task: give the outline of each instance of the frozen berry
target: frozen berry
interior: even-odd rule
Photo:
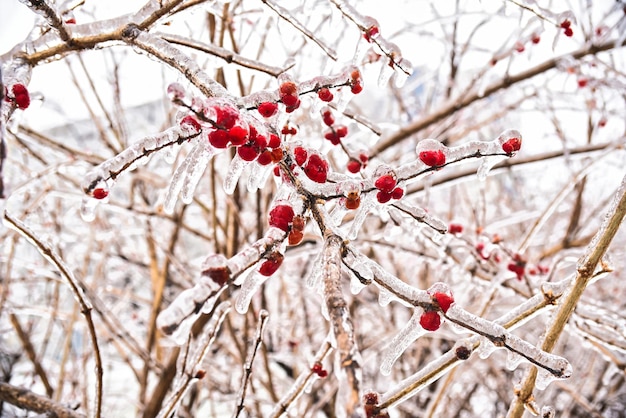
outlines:
[[[378,202],[382,204],[390,201],[392,197],[392,193],[379,190],[377,193],[376,197]]]
[[[100,200],[105,199],[108,195],[109,194],[108,190],[107,190],[103,188],[97,188],[93,190],[92,194],[94,198]]]
[[[274,149],[280,147],[281,143],[281,140],[279,136],[273,133],[272,132],[269,136],[268,142],[267,145],[268,147]]]
[[[284,258],[282,254],[278,252],[272,252],[268,257],[261,265],[259,269],[259,274],[266,276],[270,276],[276,272],[282,263]]]
[[[346,198],[345,203],[345,205],[346,209],[353,210],[358,209],[361,200],[359,196],[352,198]]]
[[[388,174],[384,174],[377,179],[374,184],[375,187],[380,190],[388,193],[392,192],[396,185],[397,181],[394,175]]]
[[[318,92],[318,96],[322,101],[326,102],[330,102],[332,101],[334,97],[331,91],[327,88],[321,88]]]
[[[219,129],[213,131],[208,134],[208,139],[211,145],[218,149],[227,148],[229,141],[229,137],[227,132],[223,130]]]
[[[208,276],[214,282],[221,287],[226,284],[230,277],[230,271],[228,267],[222,266],[217,267],[211,267],[203,271],[202,274],[204,276]]]
[[[450,223],[448,227],[448,232],[452,234],[459,234],[463,232],[463,225],[456,223]]]
[[[347,168],[349,172],[353,173],[357,173],[361,170],[361,166],[362,166],[361,162],[355,159],[351,158],[348,162],[347,164]]]
[[[180,122],[180,126],[183,127],[189,127],[193,128],[196,132],[201,130],[201,126],[199,122],[193,116],[189,115],[186,115]]]
[[[305,162],[307,160],[308,154],[306,150],[304,148],[300,147],[296,147],[294,150],[294,159],[296,163],[298,166],[302,166]]]
[[[587,78],[581,77],[582,78],[578,78],[577,83],[579,88],[583,88],[587,86],[588,82]]]
[[[238,119],[239,115],[238,111],[236,109],[229,106],[215,106],[214,108],[216,115],[216,124],[220,127],[227,130],[233,127]]]
[[[288,239],[288,244],[293,246],[298,244],[302,241],[303,237],[303,232],[301,231],[296,230],[292,230],[289,232]]]
[[[228,137],[233,146],[237,146],[242,145],[246,143],[248,138],[248,130],[238,125],[236,125],[229,129],[228,133]]]
[[[276,114],[278,110],[278,106],[276,103],[272,102],[263,102],[261,103],[260,103],[257,109],[258,111],[263,117],[268,118]]]
[[[325,183],[327,178],[328,167],[328,163],[317,154],[312,154],[309,158],[307,163],[304,169],[306,176],[313,181],[319,183]]]
[[[271,163],[272,163],[272,156],[270,151],[268,150],[264,150],[264,151],[260,153],[257,159],[257,163],[263,166],[267,165]]]
[[[237,148],[237,153],[242,160],[247,161],[252,161],[256,159],[259,154],[258,148],[252,145],[244,145]]]
[[[439,315],[436,311],[428,310],[423,313],[420,317],[420,324],[425,330],[430,331],[435,331],[439,329],[441,323],[441,319]]]
[[[331,111],[329,110],[325,110],[322,114],[324,124],[328,126],[332,126],[334,124],[335,120]]]
[[[366,41],[371,42],[374,37],[379,34],[379,28],[376,26],[371,26],[364,32],[363,36]]]
[[[467,360],[471,355],[472,351],[468,348],[464,346],[460,346],[456,348],[455,353],[457,358],[461,360]]]
[[[293,208],[289,205],[281,204],[283,205],[277,205],[270,210],[269,217],[269,225],[280,229],[286,232],[290,229],[290,225],[294,218],[295,214]]]
[[[282,149],[281,148],[277,148],[270,151],[271,161],[271,162],[276,163],[282,160],[284,154]]]
[[[441,150],[426,150],[428,151],[423,151],[419,153],[419,158],[422,162],[428,166],[432,167],[436,167],[443,166],[446,161],[446,157],[445,153]]]
[[[26,87],[22,84],[16,84],[12,86],[12,91],[14,98],[15,103],[19,109],[25,109],[29,107],[30,103],[30,98],[29,93]]]
[[[510,155],[515,152],[520,150],[521,146],[521,138],[514,137],[509,139],[502,144],[502,148],[505,153],[509,155]]]
[[[452,296],[442,292],[436,292],[432,297],[437,303],[443,312],[446,313],[451,305],[453,302],[454,304],[454,299]]]
[[[391,197],[396,200],[398,200],[402,198],[404,194],[404,190],[402,188],[398,187],[396,187],[391,193]]]

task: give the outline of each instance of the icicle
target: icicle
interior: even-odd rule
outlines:
[[[524,362],[525,360],[523,357],[518,354],[508,350],[507,355],[506,364],[506,368],[509,370],[514,370],[518,368],[520,364]]]
[[[307,287],[311,289],[318,287],[319,284],[322,278],[323,272],[323,268],[322,264],[323,258],[323,252],[319,251],[314,261],[313,261],[311,269],[308,274],[305,281]]]
[[[272,172],[274,165],[271,164],[264,166],[254,162],[248,176],[247,184],[247,188],[248,192],[253,193],[260,189],[259,188],[263,186]]]
[[[488,358],[497,348],[489,339],[485,337],[481,337],[480,340],[480,344],[477,350],[476,350],[480,358],[484,360]]]
[[[194,153],[188,156],[189,160],[187,164],[189,167],[184,181],[182,186],[181,199],[184,204],[191,204],[195,190],[209,162],[214,154],[214,149],[205,142],[199,142],[200,148],[194,148]]]
[[[360,279],[355,275],[351,273],[350,278],[350,290],[351,294],[356,295],[360,293],[362,289],[366,287],[366,284],[362,283]]]
[[[95,210],[99,203],[99,201],[93,198],[86,197],[82,199],[80,210],[80,214],[83,221],[88,222],[92,222],[95,218]]]
[[[394,295],[392,293],[385,289],[381,287],[379,290],[378,302],[381,307],[385,307],[394,299]]]
[[[495,165],[508,158],[505,156],[486,156],[481,159],[481,163],[477,171],[477,176],[478,180],[483,181],[487,178],[489,172]]]
[[[383,63],[378,77],[377,82],[378,87],[383,88],[386,86],[394,72],[393,64],[390,62],[386,63]]]
[[[245,314],[248,310],[252,298],[257,291],[268,278],[268,276],[261,275],[258,271],[253,271],[245,278],[237,296],[235,304],[235,307],[238,313]]]
[[[410,345],[421,336],[427,332],[419,325],[419,319],[421,315],[421,310],[414,310],[411,317],[400,332],[396,334],[383,353],[380,369],[381,373],[386,376],[390,375],[392,367],[395,362]]]
[[[242,159],[237,153],[233,159],[232,159],[227,173],[225,177],[223,186],[226,193],[229,194],[233,193],[237,185],[239,179],[244,169],[249,163]]]
[[[359,208],[357,209],[350,229],[347,237],[349,240],[353,240],[357,238],[358,234],[370,211],[375,207],[377,203],[376,198],[374,193],[361,194],[361,200]]]
[[[184,159],[175,171],[171,181],[163,203],[163,211],[168,214],[172,214],[173,213],[177,198],[183,186],[184,181],[186,177],[190,162],[194,158],[192,155],[203,152],[201,151],[206,145],[202,143],[198,143],[190,152],[188,156]]]
[[[402,88],[405,84],[409,77],[413,72],[413,66],[411,62],[405,58],[399,58],[396,62],[397,66],[393,75],[393,81],[396,88]]]

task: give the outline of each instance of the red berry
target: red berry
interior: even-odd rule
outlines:
[[[227,132],[223,130],[216,130],[208,133],[208,139],[211,145],[217,148],[226,148],[229,142],[229,138]]]
[[[293,246],[298,244],[302,241],[303,237],[303,232],[301,231],[296,230],[292,230],[289,232],[288,239],[288,244]]]
[[[265,150],[261,153],[260,153],[257,159],[257,163],[263,166],[267,165],[271,163],[272,163],[272,156],[270,151],[269,150]]]
[[[360,154],[359,157],[359,159],[363,164],[364,165],[368,162],[369,158],[366,154]]]
[[[202,380],[206,375],[206,371],[202,369],[199,369],[194,376],[197,379]]]
[[[333,115],[331,111],[329,110],[327,110],[322,113],[324,125],[331,126],[334,124],[335,120]]]
[[[294,150],[294,157],[295,161],[298,166],[302,166],[305,162],[307,160],[307,156],[308,156],[307,152],[304,148],[300,147],[296,147]]]
[[[200,131],[201,127],[200,123],[196,120],[196,118],[190,115],[186,115],[180,122],[181,127],[185,126],[189,126],[193,128],[196,131]]]
[[[564,29],[570,28],[571,26],[571,21],[567,19],[564,20],[564,21],[560,23],[560,27]]]
[[[420,324],[425,330],[430,331],[435,331],[439,329],[441,322],[440,316],[436,311],[428,310],[423,313],[420,318]]]
[[[586,78],[582,77],[578,79],[577,82],[579,88],[583,88],[587,86],[588,80]]]
[[[201,275],[210,277],[212,281],[219,285],[220,287],[227,283],[230,277],[230,270],[224,266],[218,267],[211,267],[203,271]]]
[[[340,138],[337,134],[336,131],[329,131],[324,134],[325,139],[329,140],[333,145],[338,145],[340,142]]]
[[[388,192],[386,192],[379,190],[381,191],[378,191],[376,196],[379,203],[383,204],[386,203],[391,200],[392,196],[392,193]]]
[[[342,125],[339,126],[335,128],[336,135],[340,138],[346,137],[348,132],[348,128],[346,126]]]
[[[450,223],[448,227],[448,232],[454,234],[459,234],[463,232],[463,225],[456,223]]]
[[[279,136],[273,133],[272,132],[269,136],[269,138],[267,146],[270,148],[274,149],[280,147],[281,143],[281,140]]]
[[[327,377],[328,373],[328,371],[323,368],[322,364],[318,361],[316,362],[315,362],[311,368],[311,371],[317,375],[321,378],[323,378]]]
[[[346,209],[353,210],[358,209],[361,200],[359,196],[357,196],[353,198],[346,198],[345,203],[345,205]]]
[[[284,154],[282,149],[281,148],[277,148],[270,151],[271,161],[274,163],[276,163],[283,159]]]
[[[354,173],[358,173],[361,169],[361,162],[355,159],[351,158],[348,162],[347,164],[347,168],[349,172]]]
[[[71,17],[66,20],[65,21],[66,24],[76,24],[76,19],[73,17]]]
[[[286,96],[281,96],[281,99],[285,106],[290,107],[295,107],[298,102],[300,101],[298,96],[296,95],[284,95]]]
[[[14,98],[14,102],[16,103],[17,107],[21,109],[25,109],[29,107],[30,103],[30,98],[29,93],[26,87],[22,84],[16,84],[12,86],[12,91]]]
[[[292,226],[292,230],[303,231],[305,226],[305,218],[300,215],[293,217]]]
[[[220,127],[227,130],[233,127],[238,119],[239,115],[238,111],[236,109],[229,106],[216,106],[214,108],[216,115],[216,124]]]
[[[436,167],[443,166],[446,161],[446,156],[444,152],[440,150],[431,150],[429,151],[423,151],[419,153],[419,158],[422,162],[428,166],[432,167]]]
[[[572,37],[573,35],[573,31],[571,27],[567,27],[566,29],[565,27],[564,34],[568,37]]]
[[[287,125],[286,125],[282,128],[281,133],[284,135],[289,135],[287,134],[293,135],[297,134],[297,130],[295,127],[291,127]]]
[[[280,229],[286,232],[289,231],[290,227],[295,215],[293,208],[289,205],[283,205],[278,205],[272,208],[269,214],[269,225]]]
[[[363,88],[360,82],[355,82],[351,87],[351,92],[354,94],[359,94],[361,91],[362,93]]]
[[[515,263],[510,263],[507,265],[507,269],[512,272],[516,274],[518,280],[521,281],[523,278],[525,270],[525,263],[513,262]]]
[[[300,107],[301,102],[300,99],[297,99],[295,103],[292,105],[286,106],[285,111],[287,113],[291,113]]]
[[[376,26],[371,26],[365,31],[363,35],[364,39],[368,41],[369,42],[371,42],[373,37],[377,35],[379,32],[379,28]]]
[[[297,87],[295,83],[291,81],[287,81],[287,82],[282,83],[279,88],[279,92],[281,96],[286,95],[296,95],[297,91]]]
[[[240,157],[242,159],[245,161],[252,161],[256,159],[259,154],[258,148],[256,146],[247,144],[249,145],[243,145],[238,148],[237,149],[237,153]]]
[[[518,42],[515,43],[515,50],[519,53],[521,53],[525,51],[525,47],[524,44],[518,41]]]
[[[270,276],[275,273],[283,262],[284,257],[281,253],[277,252],[272,252],[268,257],[261,265],[259,269],[259,274],[266,276]]]
[[[531,42],[534,44],[539,44],[541,39],[539,35],[535,34],[534,33],[531,39]]]
[[[396,187],[391,193],[391,197],[396,200],[398,200],[402,198],[404,194],[404,190],[402,188],[398,187]]]
[[[260,103],[257,109],[258,111],[263,117],[268,118],[276,114],[278,110],[278,106],[276,103],[272,102],[263,102],[261,103]]]
[[[516,137],[507,140],[507,141],[502,144],[502,148],[505,153],[509,155],[510,155],[515,152],[520,150],[521,146],[521,139]]]
[[[308,178],[315,182],[320,183],[325,183],[327,178],[328,167],[328,163],[317,154],[312,154],[309,158],[307,163],[304,168],[304,172]]]
[[[607,122],[607,121],[606,117],[602,117],[598,122],[598,126],[601,127],[602,127],[606,126]]]
[[[233,146],[237,146],[242,145],[246,143],[248,139],[248,130],[238,125],[231,128],[228,132],[228,137]]]
[[[257,147],[262,149],[266,147],[267,145],[267,138],[263,135],[257,135],[252,141]]]
[[[395,176],[390,174],[384,174],[375,181],[374,186],[381,191],[391,193],[395,187],[397,183]]]
[[[279,177],[280,175],[280,167],[277,165],[276,165],[273,170],[273,172],[274,176]]]
[[[332,101],[334,97],[331,91],[327,88],[321,88],[318,92],[318,96],[322,101],[326,102],[330,102]]]
[[[97,188],[93,190],[92,194],[95,199],[99,199],[100,200],[105,199],[108,195],[109,194],[108,190],[107,190],[103,188]]]
[[[437,292],[433,294],[433,299],[435,299],[439,306],[445,314],[447,312],[452,303],[454,303],[454,299],[452,296],[442,292]]]

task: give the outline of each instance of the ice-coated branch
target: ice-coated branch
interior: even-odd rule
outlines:
[[[136,23],[139,27],[141,29],[145,30],[151,26],[161,18],[171,12],[176,7],[181,4],[185,0],[161,0],[157,2],[148,0],[146,4],[134,15],[132,21]]]
[[[300,22],[286,9],[271,0],[260,0],[277,14],[281,18],[288,22],[296,29],[319,46],[329,57],[336,61],[338,58],[337,53],[329,46],[324,43],[321,39],[308,29]]]
[[[300,374],[288,392],[280,400],[270,416],[270,418],[277,418],[283,415],[289,408],[305,391],[308,385],[316,374],[313,372],[311,368],[307,368],[304,372]],[[329,341],[327,339],[314,356],[313,361],[314,363],[321,363],[331,351],[332,347]]]
[[[339,379],[339,399],[346,407],[347,416],[352,416],[357,412],[360,402],[360,385],[361,375],[360,354],[356,344],[353,325],[350,316],[348,307],[341,290],[341,257],[343,242],[339,236],[331,235],[326,238],[322,256],[323,274],[323,293],[331,324],[334,338],[339,357],[339,368],[337,372]]]
[[[60,418],[85,418],[85,415],[77,412],[54,401],[47,397],[39,395],[23,387],[17,387],[5,382],[0,382],[0,401],[8,403],[22,409]]]
[[[179,35],[163,33],[155,33],[155,35],[172,44],[175,44],[191,48],[213,55],[222,59],[228,63],[233,63],[240,66],[263,72],[276,77],[288,70],[291,66],[278,67],[265,64],[260,62],[243,56],[225,48],[212,44],[205,43]]]
[[[191,132],[182,128],[175,126],[155,135],[146,137],[136,142],[126,149],[117,155],[103,162],[87,173],[83,180],[82,186],[83,190],[86,194],[93,195],[95,188],[104,187],[108,191],[107,183],[114,182],[121,173],[135,165],[143,159],[147,158],[152,154],[174,145],[182,143],[198,136],[199,132]]]
[[[252,365],[263,339],[263,334],[269,318],[269,312],[265,310],[261,310],[259,314],[259,323],[258,321],[255,337],[255,341],[249,352],[243,368],[243,373],[242,380],[238,397],[237,407],[234,414],[233,413],[234,418],[238,417],[244,408],[244,404],[247,388],[252,372]]]
[[[210,255],[204,262],[202,274],[196,284],[191,288],[185,290],[174,299],[171,304],[160,313],[157,319],[157,325],[166,335],[173,335],[178,329],[178,333],[184,333],[187,329],[179,330],[180,325],[185,321],[190,328],[193,315],[200,314],[201,310],[207,312],[212,309],[218,297],[228,284],[238,277],[249,268],[258,263],[261,258],[271,252],[286,236],[285,232],[277,228],[272,227],[267,231],[266,235],[238,253],[229,259],[219,254]]]
[[[46,260],[56,267],[65,278],[80,308],[81,313],[84,317],[86,322],[92,345],[95,365],[94,369],[96,377],[95,388],[95,418],[101,417],[103,392],[102,388],[103,376],[103,370],[99,347],[94,323],[91,314],[93,308],[91,303],[85,294],[85,287],[74,275],[72,271],[63,260],[59,254],[47,243],[43,241],[25,224],[20,220],[14,217],[5,210],[3,220],[6,226],[15,231],[33,245]]]
[[[221,327],[222,322],[230,311],[231,305],[229,301],[224,301],[217,306],[206,329],[202,331],[199,339],[196,344],[196,350],[191,356],[190,361],[184,365],[188,365],[194,368],[189,370],[181,370],[182,374],[180,379],[170,398],[166,401],[157,418],[162,418],[169,417],[180,402],[193,381],[203,378],[205,373],[200,367],[215,339]]]
[[[26,4],[31,10],[45,18],[48,24],[58,32],[60,37],[64,42],[68,42],[70,39],[70,35],[63,20],[56,10],[52,7],[44,0],[22,0],[22,3]]]
[[[588,284],[593,277],[599,264],[608,250],[610,244],[621,225],[626,214],[626,177],[624,177],[616,193],[613,201],[599,229],[587,248],[584,254],[578,262],[576,276],[571,287],[563,298],[548,325],[541,344],[541,350],[548,352],[552,351]],[[518,418],[522,416],[524,409],[524,405],[532,401],[532,394],[537,378],[537,368],[531,368],[527,374],[509,409],[508,416],[514,418]]]
[[[136,46],[151,55],[177,70],[182,74],[207,97],[225,97],[229,95],[228,91],[220,84],[205,73],[196,62],[176,48],[170,43],[154,35],[143,30],[138,26],[134,24],[129,24],[124,29],[122,33],[122,40],[130,45]]]

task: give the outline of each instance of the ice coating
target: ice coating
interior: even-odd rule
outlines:
[[[184,204],[189,204],[193,200],[193,196],[198,184],[204,173],[207,166],[214,154],[214,149],[204,142],[201,142],[195,152],[189,155],[190,160],[187,164],[188,168],[185,179],[182,186],[181,199]]]
[[[396,336],[395,335],[383,353],[382,361],[380,366],[380,370],[383,375],[388,376],[391,372],[392,367],[395,362],[410,345],[421,336],[427,332],[420,326],[419,321],[422,310],[416,309],[409,320]]]
[[[369,193],[361,196],[361,201],[359,207],[356,211],[353,221],[347,236],[348,239],[353,240],[357,238],[358,234],[370,211],[375,207],[377,203],[376,198],[374,193]]]
[[[481,181],[485,181],[490,171],[493,167],[507,158],[506,156],[486,156],[481,159],[480,165],[477,171],[477,178]]]
[[[248,164],[248,162],[243,160],[237,153],[232,159],[225,177],[223,186],[226,193],[231,194],[233,193],[237,185],[239,179],[245,168]]]
[[[168,214],[172,214],[179,194],[181,192],[189,170],[191,161],[197,159],[196,155],[201,154],[206,145],[202,143],[197,143],[187,156],[180,164],[175,171],[170,181],[170,185],[166,193],[163,204],[163,211]]]
[[[439,233],[444,234],[447,230],[447,224],[443,221],[435,216],[431,215],[423,209],[409,204],[404,201],[399,201],[395,203],[392,206],[400,210],[404,213],[409,215],[416,220],[429,226]]]

